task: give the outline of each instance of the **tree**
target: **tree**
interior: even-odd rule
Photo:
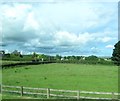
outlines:
[[[56,60],[59,60],[63,57],[57,54],[56,56]]]
[[[98,57],[93,55],[86,57],[85,59],[89,61],[98,61]]]
[[[47,61],[47,58],[45,54],[42,54],[41,57],[42,62],[43,61]]]
[[[114,63],[115,64],[119,66],[120,66],[120,41],[118,41],[114,46],[112,57],[112,59]]]
[[[37,55],[34,51],[33,53],[33,57],[37,57]]]
[[[33,58],[34,59],[31,61],[37,62],[35,61],[39,61],[39,57],[38,56],[34,51],[32,56]]]
[[[91,64],[97,64],[98,62],[98,57],[93,55],[89,56],[85,58],[86,62],[86,63]]]

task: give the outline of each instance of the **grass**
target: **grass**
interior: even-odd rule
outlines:
[[[62,89],[77,90],[93,91],[106,92],[117,92],[118,90],[118,67],[116,66],[112,66],[96,65],[92,65],[74,64],[59,64],[55,63],[57,64],[48,64],[36,65],[19,67],[7,69],[3,69],[2,73],[2,77],[3,79],[2,83],[6,85],[13,85],[33,87],[48,88]]]
[[[0,101],[2,100],[2,94],[0,94]]]
[[[29,97],[17,95],[17,96],[13,94],[2,94],[1,97],[2,95],[2,99],[31,99],[33,97]]]

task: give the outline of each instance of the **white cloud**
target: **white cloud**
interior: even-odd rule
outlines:
[[[92,47],[91,50],[97,49],[96,48],[96,47]]]
[[[9,50],[5,49],[5,53],[9,53]]]
[[[17,33],[21,33],[18,31],[20,31],[23,24],[26,18],[27,13],[29,9],[28,5],[22,4],[12,3],[14,4],[5,4],[1,5],[0,13],[1,11],[0,17],[2,20],[2,29],[3,29],[2,31],[4,35],[4,37],[13,37],[17,35],[19,34]]]
[[[26,13],[32,9],[32,6],[30,4],[26,4],[12,3],[14,4],[10,4],[2,5],[1,10],[3,16],[7,18],[11,18],[9,19],[14,18],[22,18],[25,14],[26,16]]]
[[[98,41],[104,42],[108,42],[112,40],[112,38],[110,37],[106,37],[108,36],[102,38],[98,38]]]
[[[114,45],[107,45],[106,48],[108,48],[113,49],[114,47]]]
[[[24,24],[23,32],[24,31],[33,29],[34,30],[38,30],[40,27],[40,25],[36,19],[35,19],[33,11],[32,13],[31,11],[28,15],[28,16],[25,23]]]
[[[31,3],[27,3],[23,4],[24,3],[20,3],[2,4],[0,12],[1,10],[0,18],[2,18],[3,25],[2,25],[4,29],[3,32],[5,41],[13,40],[13,42],[17,42],[16,43],[20,41],[24,43],[24,46],[33,48],[36,47],[54,47],[52,46],[59,47],[63,46],[70,47],[78,47],[76,46],[84,47],[84,45],[92,45],[97,42],[100,43],[98,49],[94,48],[90,49],[94,51],[98,50],[100,45],[100,47],[107,42],[110,44],[114,44],[109,42],[114,42],[115,37],[114,39],[113,37],[116,32],[114,31],[118,28],[115,27],[113,22],[117,23],[116,16],[117,12],[117,8],[116,4],[106,3],[75,3],[71,2],[67,3],[68,2],[65,3],[45,3],[47,4],[41,3],[33,4]],[[110,49],[110,46],[106,46],[106,48],[109,47]]]
[[[24,3],[29,2],[33,2],[37,3],[35,2],[44,3],[52,3],[56,2],[59,3],[72,2],[119,2],[119,0],[58,0],[60,1],[56,0],[28,0],[20,1],[22,0],[17,0],[17,2],[23,3],[26,2]],[[1,2],[16,2],[16,0],[1,0]]]
[[[52,37],[49,41],[48,39],[41,40],[40,37],[46,37],[47,34],[41,34],[40,33],[39,38],[33,39],[29,41],[30,42],[24,44],[25,46],[29,46],[44,47],[42,46],[46,47],[49,46],[47,47],[54,46],[65,46],[69,47],[76,46],[81,46],[86,44],[94,39],[94,37],[88,33],[85,33],[77,35],[74,33],[70,33],[66,31],[59,31],[57,32],[53,34],[52,33]]]
[[[102,52],[102,49],[96,47],[92,47],[91,50],[93,53],[97,53],[100,52],[98,53]]]
[[[33,39],[28,42],[30,43],[25,43],[24,46],[28,46],[31,47],[29,46],[36,47],[34,46],[39,47],[41,46],[41,45],[40,41],[38,40],[40,39]]]

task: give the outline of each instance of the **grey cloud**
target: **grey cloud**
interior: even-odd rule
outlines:
[[[101,10],[106,6],[100,5],[98,8],[98,12],[94,11],[94,8],[98,6],[99,5],[95,5],[92,7],[93,4],[86,7],[85,5],[80,6],[79,4],[71,4],[73,3],[67,4],[46,4],[48,5],[38,4],[35,5],[31,3],[29,4],[33,6],[27,7],[26,7],[25,3],[21,8],[20,4],[16,4],[9,6],[14,6],[14,12],[12,13],[8,12],[8,16],[3,14],[2,16],[3,22],[3,41],[6,46],[3,47],[5,47],[10,46],[7,48],[13,47],[14,50],[16,46],[19,49],[28,51],[32,52],[34,51],[49,54],[73,54],[90,54],[94,53],[99,54],[96,50],[90,50],[91,47],[96,45],[101,46],[104,44],[100,42],[97,42],[97,40],[100,36],[102,38],[104,35],[105,28],[108,27],[113,29],[113,26],[111,26],[111,22],[115,21],[115,19],[111,19],[115,13],[113,8],[113,13],[108,16],[107,12],[111,11],[111,9],[106,9],[106,12],[102,11],[101,13]],[[9,11],[9,7],[8,8],[3,8],[7,11]],[[84,13],[83,9],[86,8]],[[106,19],[104,18],[108,19],[108,21],[104,20]],[[111,32],[108,36],[108,38],[110,36]],[[22,7],[25,9],[21,10],[19,10],[23,8]],[[110,7],[106,7],[108,8],[112,7],[111,5]],[[79,7],[83,7],[81,8],[79,10]],[[19,11],[20,13],[22,15],[19,15]],[[103,16],[100,18],[101,14]],[[15,10],[16,8],[17,6],[17,10]],[[15,12],[15,15],[11,15],[14,14],[14,13]]]

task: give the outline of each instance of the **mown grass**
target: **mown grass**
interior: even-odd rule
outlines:
[[[2,99],[34,99],[31,97],[23,96],[12,94],[2,94],[1,97],[2,95]]]
[[[13,85],[33,87],[48,88],[62,89],[77,90],[93,91],[106,92],[117,92],[118,90],[118,67],[116,66],[112,66],[96,65],[92,65],[74,64],[60,64],[57,63],[53,64],[46,64],[27,66],[19,67],[7,69],[3,69],[2,73],[3,83],[3,84],[8,85]]]

